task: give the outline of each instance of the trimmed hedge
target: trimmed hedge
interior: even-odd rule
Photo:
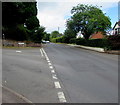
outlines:
[[[106,50],[120,50],[120,35],[113,35],[111,36],[106,37],[108,38],[102,39],[92,39],[86,40],[82,38],[77,38],[79,39],[73,38],[69,39],[69,38],[64,36],[56,38],[51,39],[51,41],[55,43],[60,43],[58,42],[63,43],[70,43],[80,45],[88,46],[93,47],[97,47],[104,48]]]
[[[108,37],[109,42],[112,50],[120,50],[120,35],[112,35]]]
[[[69,40],[69,43],[74,44],[76,43],[76,38],[73,38]]]
[[[86,40],[82,38],[78,38],[77,40],[76,38],[76,44],[78,45],[82,45],[86,46],[95,47],[105,48],[106,50],[110,49],[110,45],[108,39],[92,39]]]

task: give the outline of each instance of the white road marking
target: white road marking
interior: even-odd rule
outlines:
[[[58,79],[56,73],[55,75],[55,70],[53,68],[52,63],[50,63],[50,61],[46,53],[42,47],[42,50],[45,56],[48,63],[50,70],[51,68],[52,78],[54,79]],[[58,97],[60,102],[63,103],[67,102],[65,96],[63,92],[58,92]],[[59,82],[60,81],[56,81],[54,82],[55,88],[60,89],[61,87],[61,86]],[[53,73],[54,73],[54,74],[53,75]]]
[[[42,50],[40,48],[41,56],[43,57],[44,56]]]
[[[53,74],[52,77],[54,79],[58,79],[56,74]]]
[[[47,61],[49,61],[49,58],[46,58]]]
[[[51,73],[55,73],[55,70],[51,70]]]
[[[55,88],[61,88],[60,84],[57,80],[55,83],[54,81]]]
[[[65,96],[63,92],[58,92],[58,97],[60,102],[64,103],[67,102]]]
[[[42,50],[45,56],[47,61],[50,61],[46,53],[42,47]]]
[[[53,69],[53,66],[49,66],[50,69]]]
[[[53,64],[49,63],[47,64],[51,66]]]
[[[18,51],[18,50],[15,52],[20,53],[23,51]]]
[[[49,59],[47,62],[50,63]]]

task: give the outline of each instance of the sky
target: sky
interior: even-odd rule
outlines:
[[[53,0],[47,0],[45,1],[37,0],[37,6],[38,12],[37,16],[40,22],[40,25],[45,27],[46,29],[45,31],[49,33],[51,33],[53,31],[57,30],[58,32],[58,29],[60,33],[63,33],[65,31],[66,27],[66,23],[67,19],[69,19],[71,16],[71,12],[70,12],[73,7],[73,6],[77,6],[79,4],[90,4],[99,6],[103,6],[99,8],[102,9],[105,14],[106,12],[106,16],[109,16],[111,20],[112,24],[112,28],[114,25],[118,20],[118,1],[116,0],[108,1],[110,0],[105,1],[105,0],[104,1],[100,0],[95,0],[97,2],[94,2],[94,0],[90,1],[92,0],[89,0],[89,2],[81,2],[84,0],[80,1],[82,0],[73,1],[75,0],[71,1],[72,0],[66,1],[67,0],[61,1],[63,0],[59,1],[59,0],[57,2]]]

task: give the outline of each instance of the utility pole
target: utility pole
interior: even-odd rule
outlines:
[[[59,31],[59,26],[58,28],[58,33]]]

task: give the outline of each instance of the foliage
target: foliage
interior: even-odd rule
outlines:
[[[73,16],[69,19],[68,18],[67,25],[67,30],[70,30],[76,34],[76,32],[77,34],[80,30],[84,36],[85,39],[89,39],[90,35],[94,33],[95,32],[99,31],[103,31],[103,32],[111,27],[111,25],[110,18],[106,16],[105,15],[102,11],[101,9],[100,9],[96,6],[88,5],[78,4],[77,6],[72,8],[71,12]]]
[[[39,21],[36,16],[31,16],[33,17],[28,18],[25,23],[25,24],[27,28],[27,29],[31,30],[35,30],[35,28],[40,26],[39,23]]]
[[[2,30],[4,34],[6,39],[21,40],[39,41],[41,41],[41,39],[43,36],[44,32],[43,32],[45,29],[39,25],[39,20],[37,18],[37,8],[36,1],[34,2],[3,2],[2,5],[2,20],[3,18]]]
[[[67,40],[65,42],[69,43],[69,41],[71,38],[75,38],[76,37],[76,33],[72,30],[70,29],[66,29],[64,33],[64,37],[65,35],[64,40]]]
[[[52,32],[51,33],[51,38],[55,38],[59,36],[59,32],[58,31],[54,31]]]
[[[69,41],[69,43],[74,44],[76,43],[76,38],[71,38]]]
[[[120,35],[112,35],[108,37],[108,40],[110,44],[112,50],[120,50]]]
[[[41,43],[41,41],[45,34],[45,28],[41,26],[42,27],[39,27],[35,33],[34,35],[33,33],[32,40],[33,41],[37,43]]]
[[[59,43],[57,42],[62,43],[63,36],[55,38],[53,38],[51,40],[51,42],[57,43]]]
[[[5,34],[5,38],[11,39],[15,40],[20,41],[26,40],[28,37],[29,30],[28,30],[25,28],[24,28],[23,24],[19,24],[16,26],[14,26],[7,28],[4,29],[3,32]]]
[[[110,49],[110,44],[108,39],[94,39],[86,40],[82,38],[78,38],[77,40],[76,38],[76,43],[77,45],[81,45],[93,47],[98,47],[108,49]]]
[[[43,40],[50,41],[50,34],[45,32],[43,39]]]

